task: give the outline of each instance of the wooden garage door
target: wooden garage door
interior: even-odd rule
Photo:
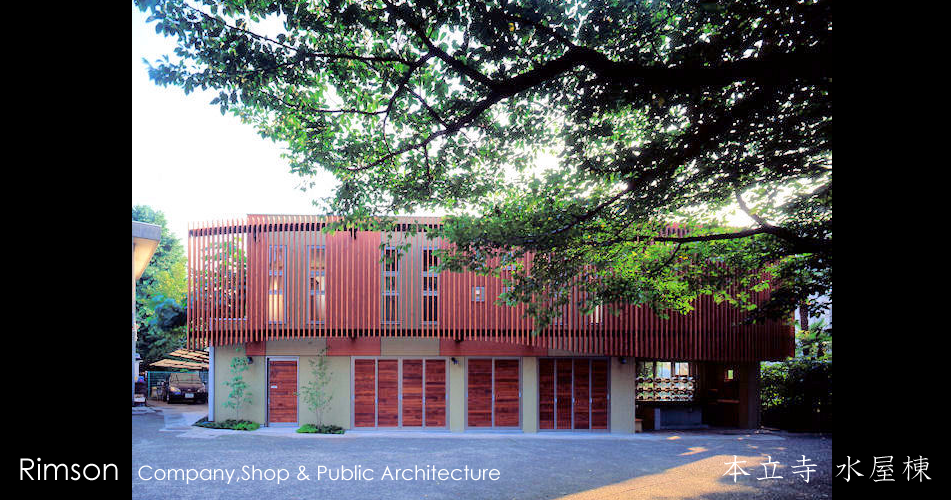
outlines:
[[[425,398],[424,402],[425,410],[425,425],[428,427],[446,427],[446,360],[442,359],[438,360],[428,360],[425,360]]]
[[[518,427],[520,423],[519,414],[520,405],[519,378],[519,359],[496,359],[495,363],[494,386],[494,423],[495,427]]]
[[[423,360],[418,359],[414,360],[402,360],[402,425],[405,427],[421,427],[423,423]]]
[[[399,400],[399,360],[394,359],[378,360],[377,383],[377,427],[398,427],[400,423]]]
[[[608,429],[608,409],[609,405],[608,374],[608,360],[602,359],[596,359],[591,361],[591,429]]]
[[[446,427],[446,361],[442,359],[362,359],[354,359],[354,405],[353,410],[355,427],[402,427],[407,428]]]
[[[554,429],[555,421],[555,360],[550,358],[544,358],[539,360],[539,429]]]
[[[467,414],[469,427],[492,427],[492,372],[493,364],[491,359],[470,359],[467,363],[468,367],[467,382]]]
[[[516,428],[520,426],[520,363],[518,359],[468,359],[467,364],[467,426],[476,428],[489,427]]]
[[[268,364],[268,423],[297,423],[297,361],[270,360]]]
[[[590,360],[586,359],[574,359],[573,392],[573,400],[574,429],[590,429],[590,383],[589,379],[590,371]]]
[[[354,359],[354,427],[376,427],[376,360],[372,359]]]
[[[541,358],[539,362],[539,429],[565,430],[608,429],[608,361],[604,359],[574,358]]]

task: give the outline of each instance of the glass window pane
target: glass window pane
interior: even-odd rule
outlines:
[[[671,375],[671,362],[656,362],[656,378],[669,378]]]
[[[269,268],[272,271],[283,271],[284,267],[284,246],[271,246],[269,254],[270,257]]]
[[[270,322],[282,322],[284,317],[284,303],[282,294],[275,294],[273,295],[269,295],[269,314],[268,318]]]
[[[438,296],[423,296],[423,321],[428,322],[436,322],[438,315]]]
[[[325,270],[326,263],[325,260],[325,252],[324,247],[314,246],[310,246],[309,265],[309,269],[312,271],[321,271]]]
[[[398,321],[398,296],[384,296],[384,321],[389,322],[394,322]]]
[[[602,305],[597,305],[592,312],[590,318],[591,323],[600,324],[602,320]]]

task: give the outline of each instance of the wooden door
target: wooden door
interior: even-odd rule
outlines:
[[[518,427],[520,423],[520,394],[519,359],[496,359],[495,363],[494,384],[494,426],[499,427]]]
[[[574,359],[573,387],[573,401],[574,429],[589,429],[590,421],[589,415],[590,405],[589,369],[590,363],[590,359]]]
[[[470,359],[466,362],[468,366],[467,381],[467,417],[469,427],[492,427],[492,374],[493,364],[491,359]]]
[[[556,359],[556,398],[555,402],[556,410],[556,429],[572,429],[572,359]]]
[[[446,427],[446,360],[425,360],[425,425],[428,427]]]
[[[591,361],[591,429],[608,429],[608,410],[609,406],[608,385],[608,360],[600,359],[596,359]]]
[[[539,360],[539,429],[554,429],[555,419],[555,361],[550,358],[544,358]]]
[[[354,359],[354,427],[376,427],[376,360],[370,359]]]
[[[377,427],[398,427],[400,414],[399,409],[399,360],[393,359],[382,359],[377,361]]]
[[[268,423],[297,423],[297,361],[270,360],[268,364]]]
[[[405,427],[421,427],[423,424],[423,361],[420,359],[402,361],[402,425]]]

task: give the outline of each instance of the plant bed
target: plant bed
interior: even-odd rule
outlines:
[[[307,433],[330,434],[344,434],[345,430],[341,427],[336,425],[325,425],[317,426],[313,424],[305,424],[296,430],[297,433]]]
[[[212,422],[208,421],[207,417],[204,417],[192,425],[196,426],[217,429],[225,429],[249,431],[257,430],[260,426],[258,423],[247,420],[239,420],[229,419],[222,421],[216,421]]]

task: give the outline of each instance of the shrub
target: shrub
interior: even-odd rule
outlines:
[[[192,425],[206,428],[221,429],[226,429],[250,431],[256,430],[261,426],[258,423],[247,420],[241,420],[229,419],[222,421],[209,422],[206,416]]]
[[[252,404],[252,392],[248,389],[249,385],[243,379],[241,373],[249,369],[247,358],[243,353],[242,349],[238,347],[237,351],[239,355],[233,358],[230,365],[233,378],[224,382],[231,390],[223,406],[235,410],[235,419],[239,417],[242,406]]]
[[[330,408],[330,404],[332,400],[332,391],[327,390],[330,380],[330,375],[328,369],[326,353],[326,347],[317,354],[317,361],[311,360],[312,378],[305,385],[301,387],[301,396],[307,408],[311,410],[317,417],[316,427],[322,427],[322,423],[323,413]]]
[[[779,363],[763,365],[761,383],[762,425],[789,430],[798,431],[832,432],[832,362],[798,358]]]
[[[318,426],[313,424],[305,424],[296,430],[297,433],[308,433],[331,434],[344,434],[345,430],[341,427],[336,425],[322,425]]]

